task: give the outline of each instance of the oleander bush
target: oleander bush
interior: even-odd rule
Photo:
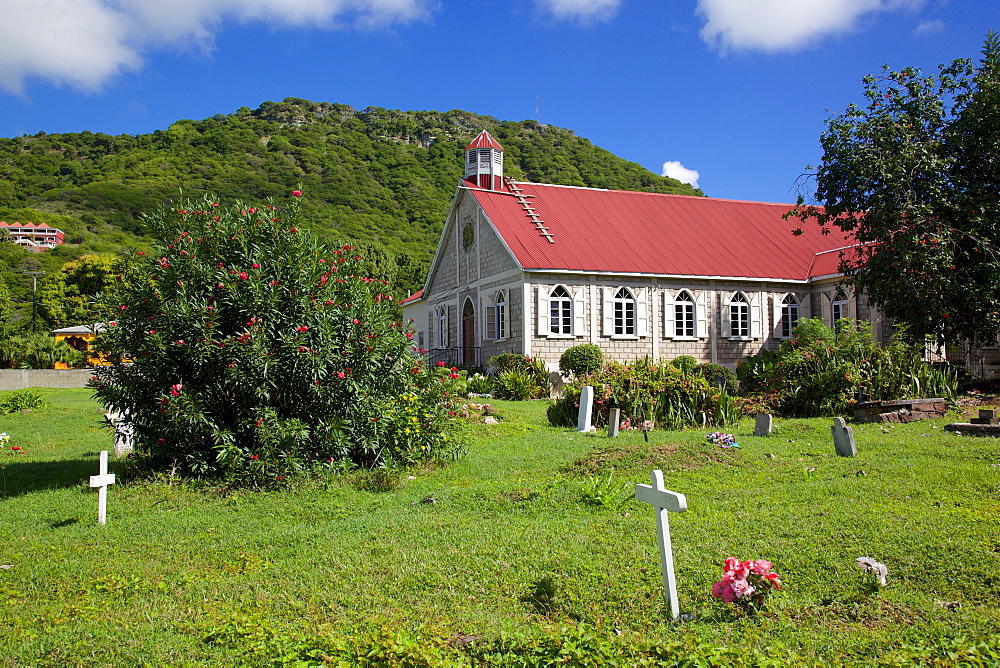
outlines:
[[[386,282],[365,277],[361,258],[348,246],[330,248],[299,227],[297,197],[287,206],[221,206],[211,199],[175,206],[147,219],[162,240],[154,256],[137,253],[120,264],[118,279],[98,304],[108,326],[96,341],[113,365],[96,372],[91,385],[103,405],[128,412],[134,421],[136,451],[157,468],[171,468],[186,474],[260,484],[281,480],[289,473],[322,464],[351,463],[366,467],[405,465],[451,457],[458,451],[448,417],[460,374],[446,367],[426,367],[412,346],[412,331],[402,322]]]

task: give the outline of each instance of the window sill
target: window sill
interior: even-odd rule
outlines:
[[[543,335],[544,338],[551,339],[558,339],[569,340],[578,338],[578,335],[572,334],[549,334],[547,335]]]
[[[699,337],[677,336],[668,336],[664,338],[668,340],[681,341],[698,341],[705,337]]]
[[[732,341],[754,341],[759,339],[761,337],[741,336],[729,336],[728,339]]]
[[[641,337],[637,335],[612,335],[609,337],[613,340],[639,340]]]

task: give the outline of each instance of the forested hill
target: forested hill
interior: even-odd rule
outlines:
[[[505,173],[521,180],[593,187],[700,195],[698,190],[621,159],[566,130],[529,121],[511,122],[461,111],[398,111],[372,107],[358,111],[348,106],[289,98],[280,103],[266,102],[255,110],[245,108],[199,121],[181,120],[151,134],[112,136],[88,132],[0,138],[0,219],[50,223],[65,229],[68,246],[49,253],[44,265],[71,259],[80,253],[139,243],[144,232],[140,215],[180,196],[218,195],[222,200],[285,198],[293,188],[302,187],[310,227],[331,239],[369,241],[373,250],[383,246],[418,275],[431,257],[458,180],[463,174],[464,146],[485,128],[505,147]]]

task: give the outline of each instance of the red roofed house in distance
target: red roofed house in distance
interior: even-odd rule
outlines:
[[[42,252],[64,243],[64,232],[58,228],[54,228],[39,224],[0,221],[0,230],[5,230],[13,242],[32,252]]]

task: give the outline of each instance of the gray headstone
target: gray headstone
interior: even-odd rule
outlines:
[[[837,454],[844,457],[853,457],[857,455],[857,450],[855,441],[852,430],[842,417],[836,417],[832,429],[833,439]]]
[[[754,436],[767,436],[772,433],[773,423],[773,418],[771,414],[761,413],[756,416]]]
[[[594,394],[594,390],[592,386],[584,386],[581,391],[579,402],[578,427],[578,432],[588,432],[593,431],[592,422],[591,423]]]
[[[620,426],[620,418],[621,410],[618,408],[612,408],[610,411],[608,429],[608,436],[613,438],[618,436]]]

